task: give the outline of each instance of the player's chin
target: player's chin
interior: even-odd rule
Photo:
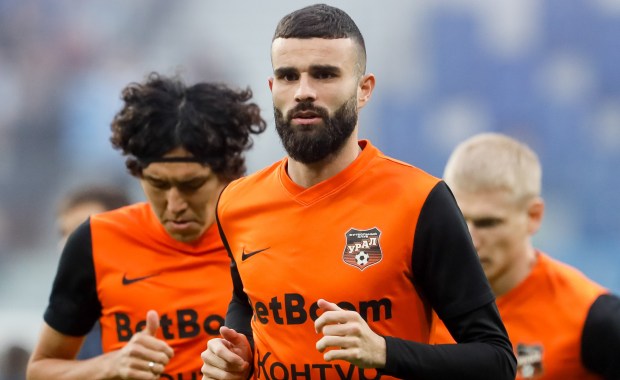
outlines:
[[[189,243],[193,242],[199,239],[203,234],[205,229],[196,227],[190,228],[166,228],[169,235],[174,239],[180,242]]]

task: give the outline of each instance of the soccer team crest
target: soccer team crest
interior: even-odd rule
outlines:
[[[379,240],[381,233],[375,226],[374,228],[366,230],[349,229],[345,234],[346,243],[343,255],[343,261],[347,264],[356,267],[362,271],[367,268],[381,261],[382,257],[382,253]]]
[[[542,363],[543,346],[536,344],[527,344],[519,343],[517,346],[517,358],[518,364],[517,368],[519,376],[524,379],[534,379],[542,374],[543,370]]]

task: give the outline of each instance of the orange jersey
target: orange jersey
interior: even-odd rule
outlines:
[[[583,366],[581,358],[581,341],[584,324],[590,307],[600,295],[606,293],[605,289],[587,278],[577,270],[542,253],[538,253],[538,261],[529,276],[516,287],[504,295],[497,298],[497,304],[518,361],[518,379],[556,380],[583,380],[604,378],[590,372]],[[435,316],[437,324],[432,340],[433,343],[455,343],[444,324]]]
[[[412,166],[386,157],[368,142],[362,141],[363,151],[351,165],[335,176],[308,189],[296,185],[286,174],[286,159],[264,170],[232,183],[223,192],[218,203],[218,219],[224,239],[234,259],[243,289],[253,310],[251,324],[255,347],[255,376],[262,379],[288,378],[311,379],[346,379],[375,378],[376,370],[362,370],[345,361],[326,362],[314,346],[321,336],[315,332],[314,322],[320,313],[316,301],[321,298],[360,313],[377,334],[397,337],[418,342],[429,342],[432,310],[413,285],[412,254],[418,217],[428,195],[440,180]]]
[[[230,260],[219,238],[216,225],[211,226],[199,241],[189,244],[179,242],[171,238],[145,202],[90,217],[90,229],[86,223],[71,238],[63,254],[45,318],[50,326],[68,335],[84,335],[98,317],[102,328],[102,342],[104,352],[120,349],[126,344],[134,333],[144,328],[146,312],[152,308],[159,313],[161,326],[156,336],[166,341],[174,350],[174,356],[165,368],[162,379],[188,380],[201,378],[201,354],[208,340],[219,335],[219,327],[223,324],[232,289],[230,274]]]

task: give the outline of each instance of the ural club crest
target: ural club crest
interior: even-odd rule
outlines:
[[[382,257],[382,253],[379,240],[381,233],[376,227],[368,230],[363,230],[351,229],[345,233],[346,239],[346,244],[343,255],[343,261],[347,264],[356,267],[362,271],[367,268],[381,261]]]
[[[542,345],[528,345],[520,343],[517,346],[517,370],[520,377],[524,379],[534,379],[541,375],[543,371],[542,360],[543,349]]]

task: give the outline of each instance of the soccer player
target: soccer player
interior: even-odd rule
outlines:
[[[543,220],[544,204],[541,194],[542,169],[537,156],[528,146],[510,137],[496,133],[484,133],[470,138],[458,145],[451,155],[445,168],[444,178],[452,190],[466,220],[484,271],[497,298],[497,304],[518,360],[518,379],[560,380],[571,379],[620,379],[620,299],[573,268],[554,259],[532,246],[531,238],[538,230]],[[440,322],[432,341],[439,343],[455,342],[446,328]]]
[[[72,190],[60,199],[57,209],[57,221],[62,247],[71,233],[92,214],[98,213],[122,207],[131,203],[129,195],[123,190],[117,187],[109,185],[84,185]]]
[[[130,173],[139,179],[147,201],[92,216],[70,236],[64,248],[45,314],[42,331],[28,368],[28,379],[194,379],[200,377],[200,354],[207,340],[219,335],[232,289],[230,274],[230,261],[219,237],[215,220],[215,205],[222,188],[230,181],[241,176],[245,172],[244,153],[252,144],[250,134],[261,133],[267,127],[256,104],[247,102],[253,97],[250,90],[234,90],[222,84],[202,83],[187,86],[177,77],[166,77],[152,72],[143,83],[131,83],[122,92],[123,106],[112,122],[112,145],[126,156],[126,165]],[[74,360],[85,335],[98,319],[101,325],[104,354],[87,360]]]
[[[71,233],[91,215],[102,212],[119,208],[131,204],[129,196],[124,190],[114,186],[108,185],[94,185],[83,185],[71,191],[60,199],[57,209],[57,220],[60,236],[60,244],[63,248],[67,239]],[[80,350],[77,355],[77,359],[86,359],[102,354],[101,339],[101,330],[98,321],[86,336]]]
[[[321,4],[302,8],[285,16],[276,28],[271,51],[273,77],[268,80],[273,99],[277,131],[288,155],[283,160],[250,176],[231,183],[223,192],[217,206],[218,223],[223,241],[233,259],[232,268],[234,291],[220,339],[212,339],[202,357],[204,379],[247,379],[251,372],[260,379],[369,379],[373,378],[444,379],[514,379],[516,362],[490,288],[482,270],[460,211],[444,182],[411,165],[386,157],[367,140],[358,141],[358,112],[369,102],[375,83],[375,75],[366,72],[366,54],[362,35],[349,15],[337,8]],[[436,309],[462,344],[439,346],[429,345],[432,309]]]

